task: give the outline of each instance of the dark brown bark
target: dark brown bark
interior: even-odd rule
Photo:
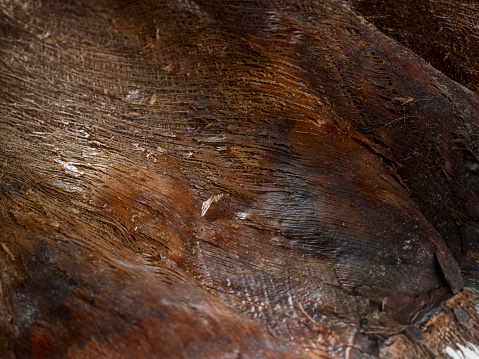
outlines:
[[[411,357],[446,357],[448,348],[469,343],[478,344],[479,323],[472,294],[465,290],[458,262],[473,276],[478,276],[478,138],[479,98],[379,32],[339,2],[213,1],[43,1],[21,4],[2,1],[0,27],[0,189],[1,251],[0,352],[5,358],[284,357],[401,357],[405,347]]]
[[[479,29],[478,25],[479,13],[479,4],[474,0],[428,0],[424,1],[406,0],[395,1],[389,0],[344,0],[344,2],[360,13],[383,32],[418,54],[433,66],[443,72],[452,79],[477,92],[479,88],[479,64],[477,60],[479,56]]]
[[[479,29],[477,25],[479,10],[477,3],[473,1],[451,1],[433,0],[421,2],[407,0],[403,1],[350,0],[345,2],[384,32],[412,50],[449,77],[475,91],[479,90]],[[476,172],[479,160],[477,156],[477,131],[473,129],[456,129],[454,119],[450,128],[444,131],[454,137],[450,141],[456,144],[453,149],[463,151],[462,157],[467,160],[459,162],[454,170],[449,165],[456,161],[447,155],[438,160],[446,164],[441,186],[448,191],[423,191],[424,182],[420,185],[415,179],[409,188],[426,217],[437,229],[446,241],[464,267],[469,269],[477,277],[478,273],[479,241],[476,193],[477,187]],[[451,179],[447,171],[457,170],[459,175],[452,186],[446,183]],[[414,102],[412,98],[406,99],[405,110]],[[443,94],[455,103],[453,92]],[[400,175],[404,178],[411,176],[400,170]],[[452,112],[461,112],[460,108],[453,106]],[[436,132],[432,129],[431,135],[435,136]],[[477,124],[477,114],[473,118]]]

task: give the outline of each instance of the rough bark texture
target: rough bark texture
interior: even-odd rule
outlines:
[[[472,294],[464,286],[459,264],[472,276],[479,279],[479,159],[479,98],[475,93],[459,85],[364,21],[339,1],[92,1],[2,1],[0,23],[0,352],[3,358],[241,358],[304,358],[447,357],[449,351],[479,345],[479,319]],[[476,281],[468,276],[468,285],[477,289]]]
[[[395,1],[391,0],[342,0],[347,4],[360,13],[387,35],[395,39],[418,54],[435,67],[454,80],[477,92],[479,88],[479,37],[479,3],[474,0],[428,0],[424,1],[408,0]]]
[[[392,37],[421,56],[432,65],[454,80],[477,92],[479,88],[479,27],[479,4],[475,1],[456,1],[430,0],[421,2],[406,0],[399,1],[345,0],[344,2],[360,13],[386,34]],[[478,275],[478,265],[479,236],[477,230],[477,209],[470,210],[476,206],[472,203],[452,211],[449,196],[441,197],[447,201],[446,205],[432,198],[432,193],[424,194],[419,190],[416,194],[428,203],[428,210],[422,205],[423,212],[427,218],[447,241],[462,265]],[[462,149],[470,160],[468,167],[476,167],[478,163],[477,150],[471,150],[471,137],[477,137],[477,131],[459,134],[455,132],[457,148]],[[451,189],[451,192],[462,192],[462,196],[467,196],[468,189]],[[477,186],[477,180],[468,180],[464,178],[464,182],[473,182],[472,186]],[[464,140],[467,144],[463,147]]]

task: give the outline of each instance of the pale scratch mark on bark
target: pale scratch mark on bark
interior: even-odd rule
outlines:
[[[11,259],[13,262],[15,259],[15,258],[13,254],[10,250],[5,243],[0,243],[0,244],[2,248],[5,252]]]
[[[209,198],[205,201],[203,202],[202,206],[202,210],[201,214],[202,218],[206,214],[212,203],[216,203],[217,202],[225,196],[222,194],[218,194],[220,195],[214,195]]]

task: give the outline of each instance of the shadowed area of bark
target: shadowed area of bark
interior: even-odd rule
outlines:
[[[1,291],[0,312],[0,351],[8,358],[270,357],[364,358],[401,356],[406,346],[411,357],[439,357],[458,344],[478,344],[479,324],[473,295],[464,289],[459,264],[478,279],[477,246],[479,211],[477,169],[479,98],[379,32],[339,2],[277,1],[47,1],[0,3],[0,221]]]
[[[438,0],[418,1],[412,0],[390,1],[360,0],[344,0],[344,2],[360,13],[383,32],[396,40],[419,55],[436,68],[443,72],[452,79],[477,92],[479,88],[479,66],[477,60],[479,53],[479,29],[478,25],[479,11],[479,4],[473,0]]]

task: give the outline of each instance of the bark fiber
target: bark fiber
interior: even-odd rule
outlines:
[[[196,0],[68,0],[0,1],[0,358],[448,358],[451,351],[479,347],[479,317],[476,311],[479,273],[479,99],[475,80],[477,65],[461,58],[463,50],[445,48],[463,71],[463,87],[448,69],[432,67],[408,41],[401,45],[359,14],[362,1]],[[430,52],[436,51],[434,33],[402,27],[409,40],[419,31]],[[422,9],[423,4],[412,0],[395,2]],[[458,16],[449,22],[451,31],[459,30]],[[463,36],[461,41],[470,45],[476,40]],[[477,32],[474,21],[463,25]]]

